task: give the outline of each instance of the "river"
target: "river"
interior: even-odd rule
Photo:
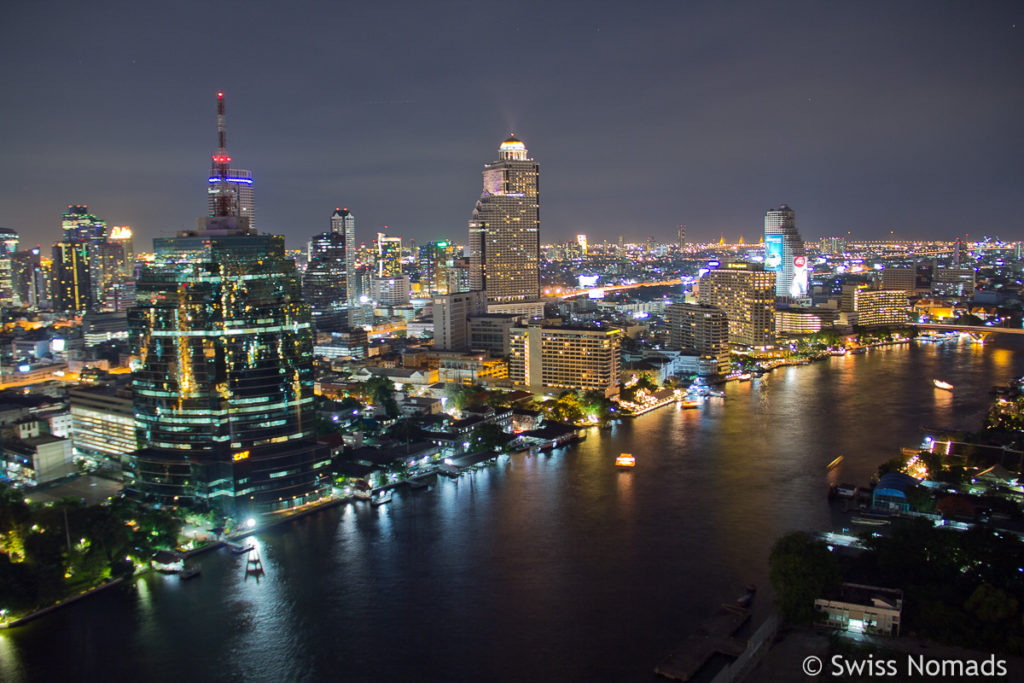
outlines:
[[[454,481],[441,478],[428,491],[398,491],[390,507],[350,504],[311,515],[256,537],[267,575],[260,581],[244,577],[244,560],[221,549],[200,557],[202,577],[188,581],[150,574],[0,635],[1,680],[478,681],[483,680],[610,681],[651,680],[653,670],[720,602],[735,600],[748,582],[762,587],[754,606],[760,618],[768,609],[767,555],[776,537],[792,529],[824,529],[832,525],[825,491],[830,480],[865,484],[878,464],[921,440],[921,425],[976,428],[991,400],[990,387],[1024,374],[1024,344],[999,337],[984,347],[950,343],[893,347],[775,371],[750,383],[730,383],[725,395],[694,411],[667,407],[602,432],[594,429],[583,443],[545,455],[509,457]],[[622,473],[613,467],[614,457],[624,450],[637,456],[637,468]],[[934,389],[936,376],[956,385],[953,393]],[[841,453],[845,459],[829,474],[825,466]]]

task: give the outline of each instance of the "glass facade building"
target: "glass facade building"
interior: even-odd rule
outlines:
[[[169,504],[206,504],[237,514],[283,509],[318,499],[327,462],[317,456],[312,366],[312,335],[310,307],[302,301],[295,263],[284,256],[284,237],[220,231],[154,241],[157,262],[142,271],[137,287],[137,305],[129,311],[129,331],[136,360],[133,377],[136,424],[141,449],[130,458],[125,487],[142,498]]]

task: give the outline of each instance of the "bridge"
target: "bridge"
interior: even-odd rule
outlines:
[[[948,332],[952,332],[956,331],[969,333],[982,339],[986,338],[989,334],[1009,334],[1024,335],[1024,328],[1015,328],[965,325],[948,324],[930,323],[910,323],[910,326],[916,327],[920,329],[928,329]]]

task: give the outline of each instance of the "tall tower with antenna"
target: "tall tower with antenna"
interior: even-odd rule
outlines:
[[[255,214],[254,209],[253,180],[250,170],[230,168],[231,158],[226,146],[225,100],[223,91],[217,93],[217,103],[218,150],[212,156],[212,165],[208,180],[208,216],[235,216],[248,219],[249,229],[254,231]]]

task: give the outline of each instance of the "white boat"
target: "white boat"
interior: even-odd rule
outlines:
[[[371,505],[375,507],[392,502],[392,493],[389,491],[381,491],[379,495],[371,499]]]
[[[935,387],[941,389],[951,391],[954,389],[953,385],[947,382],[937,379],[933,379],[933,383]]]

